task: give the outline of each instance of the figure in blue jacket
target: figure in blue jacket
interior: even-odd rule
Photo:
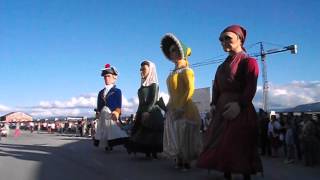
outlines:
[[[104,77],[105,86],[99,93],[97,99],[97,110],[96,110],[98,121],[97,126],[97,130],[94,139],[95,139],[94,144],[97,146],[103,147],[106,151],[112,150],[112,147],[118,145],[124,145],[127,141],[128,137],[125,131],[120,128],[120,124],[119,117],[121,113],[122,97],[121,90],[116,87],[115,83],[117,79],[118,75],[116,68],[111,66],[110,64],[106,64],[104,69],[102,69],[101,76]]]

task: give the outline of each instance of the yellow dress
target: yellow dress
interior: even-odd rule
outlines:
[[[167,81],[168,90],[170,97],[167,107],[168,111],[166,115],[166,118],[164,130],[164,142],[163,146],[165,154],[174,157],[178,157],[189,161],[197,158],[200,151],[201,144],[200,131],[200,127],[201,121],[198,109],[192,100],[192,98],[194,91],[194,74],[192,69],[188,68],[183,68],[174,71],[168,76]]]
[[[183,118],[189,121],[191,121],[199,125],[201,121],[198,109],[192,100],[192,97],[194,93],[194,73],[192,69],[188,68],[184,68],[182,69],[178,69],[171,73],[167,79],[167,84],[170,97],[168,105],[168,108],[174,111],[177,111],[182,110],[183,112]]]

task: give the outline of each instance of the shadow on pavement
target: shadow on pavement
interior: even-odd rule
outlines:
[[[40,165],[35,173],[36,178],[27,177],[22,180],[164,180],[177,180],[181,179],[185,180],[198,179],[207,180],[212,179],[220,179],[221,176],[212,174],[208,176],[205,170],[193,169],[187,172],[183,172],[174,168],[173,167],[173,161],[162,158],[158,160],[153,160],[145,158],[143,154],[131,155],[129,156],[124,148],[120,146],[114,148],[113,152],[107,152],[102,149],[93,146],[91,139],[64,136],[48,135],[48,138],[55,138],[51,141],[58,141],[63,142],[63,146],[52,146],[49,141],[48,144],[43,143],[29,144],[6,144],[0,143],[0,156],[10,156],[16,159],[28,161],[37,161]],[[65,141],[70,141],[70,143],[65,144]]]

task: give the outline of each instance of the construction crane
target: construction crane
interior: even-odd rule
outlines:
[[[268,98],[269,88],[267,76],[267,72],[266,55],[278,53],[288,51],[292,52],[290,53],[293,54],[297,54],[297,45],[291,45],[287,46],[277,49],[264,50],[264,47],[262,42],[258,42],[253,45],[260,44],[260,52],[258,53],[248,54],[252,57],[261,57],[262,71],[263,91],[263,105],[262,109],[266,112],[269,112],[269,103]],[[217,59],[213,58],[209,58],[209,59],[196,63],[190,65],[190,67],[198,67],[213,64],[220,63],[224,61],[224,58],[219,58]]]
[[[260,53],[252,55],[252,56],[257,57],[261,56],[262,70],[263,89],[263,108],[262,108],[265,112],[269,112],[269,101],[268,97],[269,93],[269,86],[267,76],[267,68],[266,59],[266,55],[270,54],[281,53],[279,52],[290,51],[292,55],[293,54],[297,54],[297,45],[291,45],[287,46],[277,49],[264,50],[264,47],[262,42],[259,42],[260,46]]]

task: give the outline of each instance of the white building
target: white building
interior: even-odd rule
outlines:
[[[202,117],[205,113],[210,111],[210,102],[211,100],[210,87],[204,87],[206,88],[201,88],[195,89],[194,94],[192,98],[192,99],[198,108],[199,111],[200,113]]]

